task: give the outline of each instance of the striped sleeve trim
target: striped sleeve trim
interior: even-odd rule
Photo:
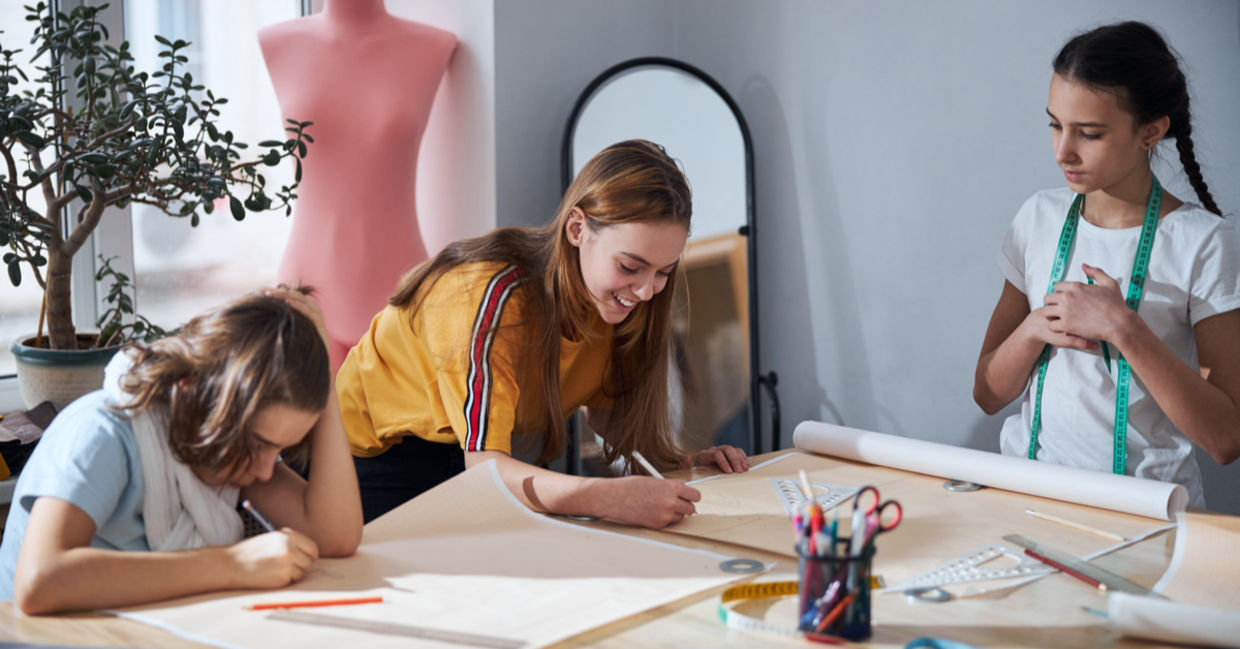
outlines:
[[[501,320],[503,309],[513,291],[525,276],[525,272],[517,267],[509,265],[491,278],[484,292],[474,323],[470,339],[469,366],[465,412],[466,428],[465,451],[484,451],[488,429],[492,376],[492,369],[490,361],[490,351]]]

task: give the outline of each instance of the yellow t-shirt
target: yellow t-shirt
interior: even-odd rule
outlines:
[[[537,290],[518,267],[486,262],[457,266],[423,289],[418,310],[388,306],[373,318],[370,329],[348,354],[337,376],[337,387],[342,415],[353,454],[364,458],[379,455],[408,434],[434,442],[458,443],[468,451],[495,450],[511,453],[512,435],[546,431],[545,406],[537,397],[520,394],[524,385],[532,395],[539,391],[538,360],[521,364],[521,354],[529,350],[529,333],[522,325],[523,311],[529,304],[529,291]],[[582,405],[608,409],[611,401],[602,394],[603,376],[610,354],[613,327],[595,316],[591,324],[595,334],[577,342],[561,338],[560,393],[565,418]]]

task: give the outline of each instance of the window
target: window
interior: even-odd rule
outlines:
[[[0,281],[0,335],[0,376],[14,374],[14,362],[8,346],[19,337],[35,332],[42,302],[42,290],[32,273],[23,264],[21,286],[13,287],[6,273]],[[34,48],[30,46],[31,24],[25,20],[28,12],[23,5],[32,4],[23,0],[0,0],[0,25],[4,26],[0,35],[0,44],[5,49],[20,49],[14,60],[25,69],[34,70],[35,66],[46,66],[46,54],[34,63],[30,63]],[[35,209],[43,210],[42,193],[32,192],[32,203]],[[23,83],[18,85],[18,91],[31,85]]]
[[[112,265],[134,271],[137,311],[164,328],[174,328],[198,312],[248,290],[272,283],[292,222],[282,211],[248,215],[243,222],[235,222],[225,204],[203,219],[196,229],[185,219],[170,217],[148,206],[133,205],[131,220],[106,218],[97,233],[96,251],[121,257]],[[253,151],[260,140],[285,138],[284,125],[258,44],[257,31],[263,26],[297,17],[302,12],[300,0],[269,1],[237,0],[126,0],[113,3],[108,12],[124,13],[124,38],[130,42],[139,69],[154,71],[162,64],[155,35],[193,42],[188,52],[193,76],[216,95],[228,98],[217,125],[231,131]],[[8,345],[19,336],[37,328],[42,292],[33,278],[27,275],[16,289],[4,278],[0,311],[0,377],[11,376],[16,368]],[[0,41],[7,49],[23,48],[28,58],[30,27],[26,19],[28,0],[0,0]],[[94,328],[94,313],[80,295],[74,308],[79,329]],[[268,185],[278,187],[291,181],[292,165],[266,169]],[[90,290],[90,281],[75,276],[75,291]],[[113,15],[113,24],[120,24],[120,15]],[[78,257],[90,257],[85,249]]]
[[[201,311],[244,292],[272,283],[292,223],[282,212],[249,213],[244,221],[236,222],[223,202],[193,228],[187,219],[172,217],[146,205],[133,205],[133,260],[137,290],[137,305],[143,315],[165,328],[175,327]],[[284,138],[283,122],[255,35],[261,27],[297,17],[297,2],[255,2],[251,0],[125,0],[125,29],[139,69],[156,70],[161,63],[154,34],[193,43],[187,53],[194,78],[230,102],[221,107],[220,130],[230,130],[254,152],[258,141]],[[292,182],[292,164],[265,170],[269,186],[276,187]]]

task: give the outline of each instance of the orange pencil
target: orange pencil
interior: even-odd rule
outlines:
[[[819,624],[815,631],[821,633],[837,619],[852,602],[855,598],[855,593],[851,592],[843,598],[840,601],[835,607]]]
[[[308,600],[293,602],[271,602],[254,604],[244,607],[249,610],[262,610],[313,607],[360,604],[384,602],[382,596],[318,600]]]

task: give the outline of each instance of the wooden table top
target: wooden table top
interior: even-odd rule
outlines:
[[[1084,609],[1106,609],[1105,595],[1080,581],[1063,574],[1054,574],[1001,596],[957,599],[942,604],[910,600],[900,593],[873,595],[873,637],[861,647],[902,647],[912,639],[925,636],[947,638],[979,647],[1026,646],[1077,648],[1158,646],[1150,643],[1120,638],[1107,627],[1104,619]],[[559,648],[594,647],[613,649],[666,648],[693,646],[730,647],[801,647],[817,645],[796,637],[727,628],[719,619],[720,589],[712,590],[601,627],[554,645]],[[198,649],[206,646],[140,623],[96,613],[25,617],[9,602],[0,602],[0,641],[107,647],[148,647],[152,649]],[[1115,571],[1140,584],[1151,587],[1167,569],[1175,542],[1173,530],[1096,560],[1097,565]],[[629,534],[694,548],[750,557],[776,564],[773,571],[759,576],[756,581],[795,580],[795,559],[699,538],[601,523],[596,523]],[[794,597],[747,601],[737,610],[775,625],[795,626]],[[692,472],[668,473],[669,477],[691,478],[710,474],[697,468]],[[1080,506],[1079,520],[1088,522],[1091,508]],[[1039,621],[1031,624],[1028,611],[1039,611]],[[983,512],[961,512],[961,516],[986,516]],[[753,459],[755,464],[765,458],[787,452],[782,451]],[[1047,626],[1047,614],[1058,622]],[[1151,529],[1163,523],[1151,520]]]

